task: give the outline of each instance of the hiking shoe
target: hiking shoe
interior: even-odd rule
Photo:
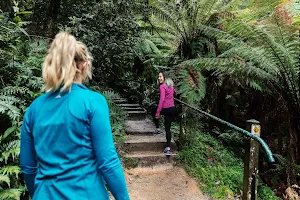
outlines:
[[[169,149],[165,149],[163,153],[164,153],[164,155],[168,156],[172,155],[172,151]]]
[[[155,134],[161,134],[163,132],[160,130],[156,130],[152,133]]]

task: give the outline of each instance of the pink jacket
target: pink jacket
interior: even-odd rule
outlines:
[[[168,87],[165,83],[160,85],[160,99],[157,110],[155,117],[159,117],[161,112],[162,108],[169,108],[174,106],[174,93],[177,91],[172,87]]]

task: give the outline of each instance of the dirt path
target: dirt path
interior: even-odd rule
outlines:
[[[137,168],[129,170],[125,170],[127,184],[131,200],[210,200],[211,198],[203,195],[195,181],[187,175],[187,173],[181,168],[177,167],[173,167],[169,165],[162,166],[158,166],[154,168]]]

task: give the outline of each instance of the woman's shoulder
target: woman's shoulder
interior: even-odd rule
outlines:
[[[99,105],[105,106],[107,104],[107,100],[105,96],[99,91],[94,91],[90,89],[87,89],[80,92],[82,93],[78,95],[81,96],[78,98],[82,98],[82,100],[86,103],[90,104],[92,106],[90,107],[101,106]]]
[[[93,101],[106,101],[106,99],[104,95],[99,92],[90,90],[88,90],[89,92],[90,99]]]
[[[39,96],[33,100],[29,107],[32,107],[37,105],[35,104],[42,103],[46,100],[45,99],[50,95],[50,92],[45,92],[47,93],[43,93]]]
[[[163,89],[173,89],[171,90],[176,89],[172,86],[169,86],[165,83],[164,83],[160,85],[160,88]]]
[[[80,101],[89,102],[105,102],[106,100],[105,96],[99,92],[91,90],[87,88],[83,88],[85,89],[75,90],[71,91],[70,94],[73,98],[70,99],[76,99],[76,102],[82,102]],[[34,107],[44,103],[46,102],[48,98],[57,98],[61,95],[60,94],[51,92],[46,92],[38,97],[31,103],[30,107]]]
[[[160,86],[160,88],[165,88],[163,89],[168,88],[167,84],[166,83],[162,83]]]

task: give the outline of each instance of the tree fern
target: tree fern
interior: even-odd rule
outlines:
[[[269,31],[253,25],[238,21],[229,22],[228,29],[228,33],[212,28],[204,28],[203,30],[207,32],[211,32],[217,39],[229,49],[220,55],[219,55],[217,59],[199,59],[188,61],[187,64],[195,64],[199,67],[205,66],[210,69],[215,69],[217,74],[243,74],[248,76],[243,76],[243,81],[245,77],[251,79],[255,78],[266,82],[270,80],[275,84],[278,85],[282,84],[282,81],[286,80],[284,83],[287,88],[294,93],[298,93],[298,90],[293,82],[296,82],[297,71],[299,71],[297,61],[297,54],[300,52],[296,42],[295,37],[288,32],[277,25],[277,36],[273,36],[274,31],[270,33]],[[275,25],[273,25],[272,30],[274,30]]]
[[[268,92],[283,99],[288,108],[289,116],[287,122],[291,125],[290,129],[290,144],[293,148],[289,149],[290,153],[292,166],[294,166],[296,151],[299,152],[299,144],[296,143],[299,132],[298,126],[296,120],[298,121],[300,110],[300,70],[299,57],[300,53],[299,42],[299,35],[293,31],[293,27],[286,26],[276,11],[272,14],[265,17],[263,21],[252,23],[247,22],[248,19],[235,19],[227,22],[224,31],[211,27],[202,26],[202,31],[210,34],[218,40],[222,53],[215,58],[198,58],[186,61],[180,65],[189,65],[193,66],[200,71],[204,69],[209,70],[221,78],[226,77],[233,81],[239,86],[250,86],[256,89]],[[290,167],[289,177],[293,177],[291,182],[295,183],[294,168]],[[296,136],[293,135],[293,131],[297,132]]]
[[[273,30],[272,32],[256,27],[252,25],[248,25],[244,23],[236,23],[235,27],[231,33],[238,36],[243,35],[242,39],[251,42],[256,45],[259,44],[264,51],[261,57],[268,58],[270,65],[279,72],[277,76],[273,76],[273,80],[277,81],[277,87],[284,87],[286,91],[286,95],[290,103],[291,103],[299,109],[299,95],[298,78],[299,69],[298,56],[300,51],[297,42],[297,38],[295,35],[291,34],[285,30],[277,23],[277,32],[274,31],[274,25],[271,30]],[[275,33],[275,36],[271,35]],[[246,29],[248,31],[243,31]]]
[[[135,47],[135,51],[137,55],[142,62],[147,63],[149,60],[149,58],[158,60],[163,58],[169,56],[172,52],[173,51],[169,44],[157,34],[153,35],[151,35],[148,33],[144,33],[141,37],[141,39],[137,43]]]
[[[177,44],[177,51],[179,55],[183,55],[184,58],[190,58],[195,57],[195,46],[195,42],[199,42],[199,38],[210,40],[210,35],[204,35],[199,28],[201,25],[206,26],[213,23],[211,21],[213,15],[216,13],[215,9],[218,5],[218,0],[192,1],[180,1],[179,5],[174,2],[170,2],[155,0],[150,3],[150,9],[154,17],[153,17],[152,21],[154,25],[159,27],[163,26],[166,29],[170,29],[167,32],[174,36],[175,40]]]

